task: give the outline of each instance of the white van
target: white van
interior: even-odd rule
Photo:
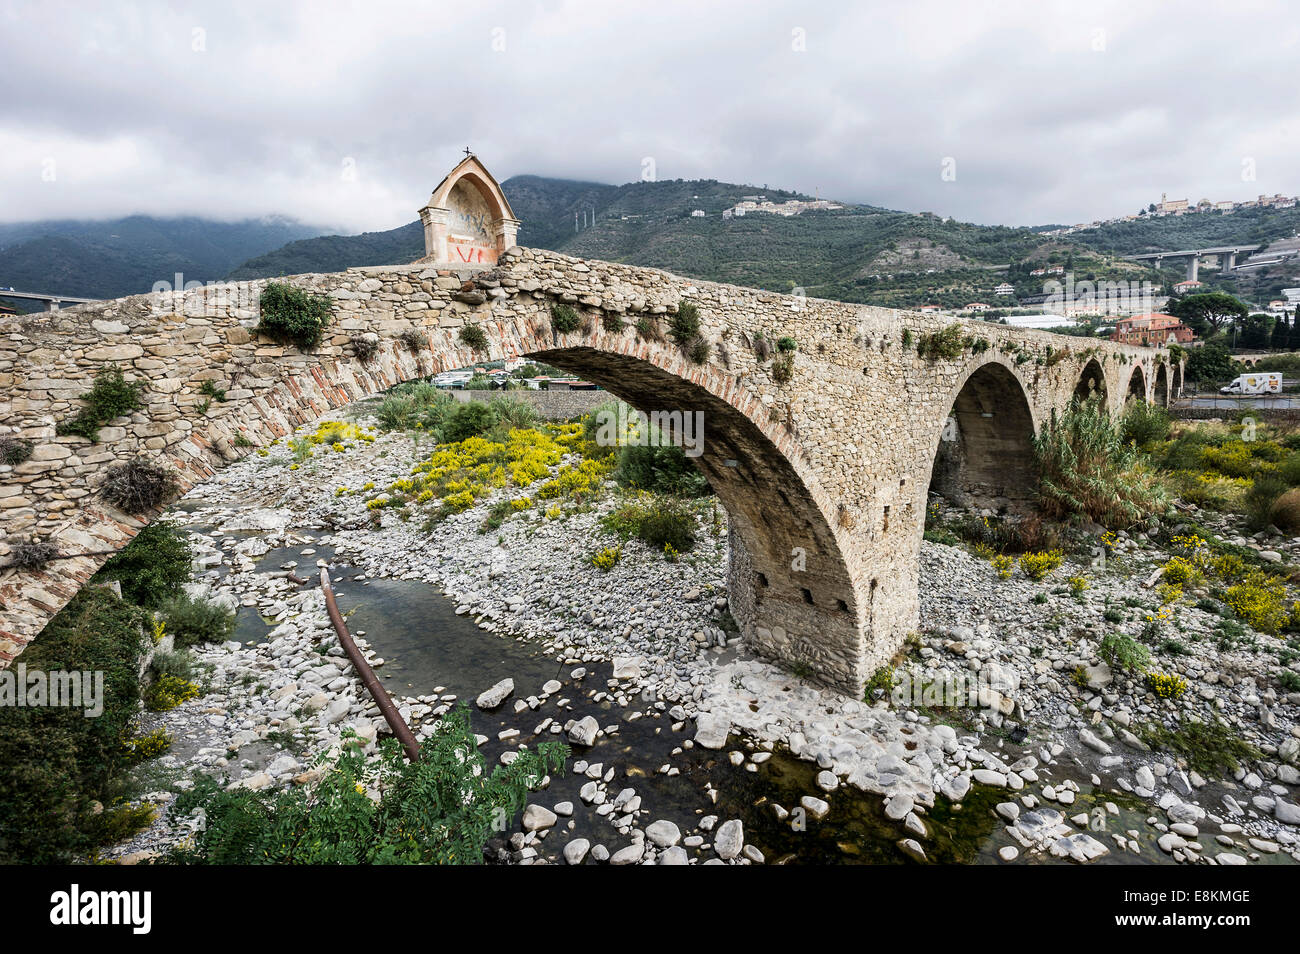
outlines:
[[[1282,390],[1282,372],[1257,372],[1238,376],[1226,386],[1219,389],[1221,394],[1249,395],[1268,394],[1280,394]]]

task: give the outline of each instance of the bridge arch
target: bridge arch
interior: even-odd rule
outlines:
[[[1128,376],[1127,384],[1123,392],[1123,402],[1136,399],[1145,402],[1149,401],[1147,383],[1145,371],[1140,363],[1134,363]]]
[[[1160,406],[1167,407],[1170,400],[1170,377],[1166,366],[1163,362],[1158,365],[1155,376],[1153,396],[1153,401]]]
[[[1025,385],[1010,365],[996,358],[976,366],[963,376],[950,399],[949,411],[931,454],[930,489],[956,503],[1001,511],[1018,508],[1033,498],[1035,491],[1033,439],[1037,427]]]
[[[1095,356],[1088,360],[1080,374],[1073,392],[1073,399],[1082,401],[1095,397],[1099,398],[1104,404],[1108,397],[1105,373],[1101,364]]]

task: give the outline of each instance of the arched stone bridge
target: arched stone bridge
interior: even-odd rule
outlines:
[[[114,300],[0,323],[0,430],[35,441],[31,460],[0,468],[0,565],[13,543],[49,539],[65,553],[92,554],[117,549],[156,514],[130,515],[109,507],[97,492],[98,476],[111,464],[142,456],[173,467],[187,489],[234,459],[342,405],[410,379],[503,356],[528,355],[583,375],[643,410],[704,411],[705,451],[697,460],[731,516],[730,594],[733,612],[753,648],[855,693],[918,624],[918,557],[932,472],[936,488],[986,505],[1011,506],[1032,494],[1030,436],[1074,397],[1100,390],[1112,411],[1131,395],[1164,403],[1181,385],[1181,369],[1163,352],[980,322],[960,322],[959,357],[923,357],[917,344],[952,323],[941,317],[697,282],[662,272],[514,247],[491,270],[453,271],[422,264],[365,268],[285,280],[332,297],[334,318],[321,348],[307,354],[256,335],[260,282]],[[53,562],[42,572],[0,569],[0,666],[8,663],[107,558],[90,554]],[[55,424],[75,415],[98,370],[115,364],[146,385],[142,409],[101,429],[98,442],[55,434]],[[684,300],[697,305],[709,357],[697,364],[673,341],[637,331],[638,318],[661,329]],[[571,304],[582,318],[582,328],[564,335],[552,329],[551,306]],[[475,352],[460,337],[466,323],[484,330],[488,349]],[[798,344],[788,378],[774,345],[786,336]],[[226,390],[226,400],[201,411],[206,381]],[[356,342],[377,335],[379,348],[367,361],[357,357]]]

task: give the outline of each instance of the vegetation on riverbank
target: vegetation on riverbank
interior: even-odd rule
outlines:
[[[471,728],[468,708],[463,703],[442,718],[431,737],[421,745],[420,760],[408,763],[394,739],[381,740],[378,758],[367,758],[356,740],[347,741],[333,759],[317,761],[325,770],[315,786],[286,788],[273,793],[243,789],[228,791],[208,775],[198,775],[193,789],[177,798],[171,813],[181,819],[202,807],[207,822],[190,843],[172,851],[166,861],[185,864],[482,864],[484,847],[524,807],[529,793],[547,774],[562,771],[570,750],[562,742],[544,741],[533,751],[522,747],[510,765],[498,765],[489,773]]]

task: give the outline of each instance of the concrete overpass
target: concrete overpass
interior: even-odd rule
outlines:
[[[1226,271],[1236,267],[1236,257],[1240,254],[1253,252],[1264,247],[1263,243],[1257,243],[1160,252],[1129,256],[1131,261],[1154,261],[1154,267],[1160,268],[1163,259],[1187,259],[1187,281],[1197,281],[1199,261],[1202,256],[1215,254],[1223,256],[1223,270]]]
[[[9,289],[0,289],[0,299],[10,299],[28,301],[38,301],[44,303],[44,311],[57,311],[64,304],[82,304],[89,303],[99,300],[88,298],[42,293],[20,292]]]

